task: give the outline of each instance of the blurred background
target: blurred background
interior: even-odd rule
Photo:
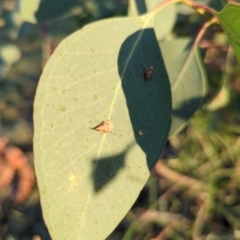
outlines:
[[[218,24],[209,27],[203,36],[199,44],[200,51],[205,65],[208,82],[208,91],[199,108],[181,131],[169,138],[161,159],[157,164],[149,179],[131,210],[108,238],[108,240],[177,239],[193,239],[222,240],[240,239],[240,154],[240,69],[228,44],[227,39]],[[0,7],[0,239],[7,240],[46,240],[51,239],[43,220],[39,200],[39,195],[34,170],[33,143],[33,102],[38,82],[45,64],[61,40],[73,32],[94,21],[111,17],[126,16],[130,13],[129,0],[0,0]],[[176,9],[175,22],[170,32],[164,36],[164,40],[173,39],[177,36],[195,38],[209,16],[203,16],[180,4]],[[221,0],[211,1],[203,0],[198,2],[209,5],[217,10],[222,9],[229,1]],[[142,13],[147,11],[146,7],[138,11]]]

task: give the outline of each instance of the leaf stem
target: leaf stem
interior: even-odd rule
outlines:
[[[215,11],[211,8],[205,5],[191,1],[192,0],[182,0],[182,2],[189,6],[193,8],[198,12],[201,14],[204,14],[206,12],[214,16],[216,15],[216,11]]]
[[[197,46],[201,40],[206,31],[209,26],[213,24],[218,22],[218,19],[215,17],[214,17],[209,20],[210,21],[205,22],[201,29],[197,35],[196,39],[195,40],[194,45]]]
[[[201,14],[204,14],[206,12],[214,16],[216,15],[216,12],[211,8],[205,5],[194,2],[190,0],[166,0],[156,6],[152,11],[152,13],[157,13],[155,12],[161,11],[161,10],[169,5],[176,3],[183,3],[193,8],[198,12]]]

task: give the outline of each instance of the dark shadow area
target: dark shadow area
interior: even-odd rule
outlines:
[[[217,11],[221,11],[224,7],[225,6],[225,2],[224,1],[214,0],[210,0],[209,4],[208,2],[209,7],[211,7]]]
[[[199,107],[201,104],[203,100],[203,98],[199,97],[197,98],[193,98],[187,101],[182,103],[180,107],[176,109],[172,109],[172,116],[175,117],[181,118],[183,120],[187,121],[194,113]]]
[[[199,108],[203,101],[203,97],[196,97],[198,98],[193,98],[189,100],[182,103],[179,108],[175,109],[172,109],[172,121],[171,128],[169,134],[170,135],[171,135],[178,131],[193,115]]]
[[[139,1],[135,1],[136,6],[138,10],[139,15],[144,14],[147,12],[146,4],[144,0],[137,0]]]
[[[132,144],[128,146],[125,150],[118,154],[112,156],[106,157],[99,159],[93,159],[92,162],[93,167],[91,176],[93,180],[95,192],[98,193],[104,187],[112,181],[117,175],[120,170],[125,167],[125,157],[130,148],[134,145],[134,141]]]
[[[118,70],[122,85],[122,89],[125,96],[129,115],[135,140],[125,150],[118,154],[112,156],[108,156],[92,160],[93,168],[91,176],[92,177],[95,191],[98,192],[115,178],[120,170],[125,167],[126,155],[128,151],[136,142],[146,155],[147,166],[150,172],[158,160],[165,145],[167,138],[171,122],[171,97],[170,86],[165,66],[153,28],[149,29],[139,30],[132,34],[125,40],[121,46],[118,57]],[[150,78],[146,79],[145,71],[150,68],[154,70]],[[130,137],[128,133],[123,132],[122,137],[126,139]]]
[[[84,25],[97,20],[117,15],[126,15],[127,7],[127,3],[120,1],[116,1],[112,0],[110,1],[106,0],[98,1],[92,1],[92,5],[87,3],[89,1],[77,0],[41,0],[39,7],[35,14],[36,18],[38,22],[42,22],[52,20],[68,14],[69,16],[73,16],[75,10],[75,15],[77,15],[76,12],[78,12],[80,26]],[[74,11],[71,12],[72,8]]]
[[[6,240],[11,238],[9,237],[14,235],[15,239],[25,239],[26,234],[33,239],[37,236],[41,239],[46,240],[51,240],[48,230],[43,220],[41,207],[39,202],[34,202],[28,205],[17,205],[10,201],[5,201],[1,203],[4,207],[4,211],[1,214],[1,225],[8,225],[8,229],[0,228],[1,239]],[[15,214],[18,212],[20,214]]]
[[[41,0],[39,7],[35,15],[38,21],[45,21],[56,18],[64,14],[73,7],[79,5],[79,1],[77,0]]]
[[[169,107],[171,109],[171,95],[168,77],[165,66],[153,28],[148,28],[137,32],[136,32],[128,37],[124,42],[121,47],[118,58],[118,65],[119,75],[122,81],[122,87],[125,97],[135,139],[137,143],[146,154],[148,167],[150,171],[154,166],[160,156],[165,144],[171,122]],[[154,70],[151,79],[147,80],[144,78],[145,70],[151,66]]]

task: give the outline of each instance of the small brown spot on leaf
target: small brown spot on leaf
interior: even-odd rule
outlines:
[[[91,128],[97,131],[99,131],[105,133],[110,133],[112,129],[113,126],[112,125],[110,122],[111,121],[102,121],[100,124],[93,128]]]
[[[64,106],[60,106],[59,110],[63,112],[64,112],[68,109]]]

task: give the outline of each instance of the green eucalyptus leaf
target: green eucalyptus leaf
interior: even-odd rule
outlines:
[[[75,0],[60,0],[62,1],[56,0],[41,0],[39,7],[35,14],[36,18],[38,22],[47,21],[51,20],[58,17],[63,16],[68,13],[71,9],[80,5],[81,7],[81,3],[79,1]]]
[[[34,106],[34,148],[36,173],[39,187],[44,218],[53,239],[68,239],[99,240],[104,239],[109,235],[131,207],[149,176],[151,170],[159,158],[167,139],[171,120],[171,94],[169,81],[163,60],[153,28],[148,20],[139,17],[130,19],[126,18],[105,20],[89,25],[66,38],[58,47],[46,65],[38,86]]]
[[[161,42],[160,46],[167,70],[171,85],[172,97],[172,122],[170,131],[168,135],[173,135],[181,129],[198,108],[201,102],[206,91],[206,81],[205,70],[202,61],[201,57],[197,48],[189,39],[178,39],[168,42]]]
[[[176,20],[177,15],[176,12],[176,5],[174,4],[170,4],[172,5],[167,6],[157,13],[154,19],[154,25],[155,33],[157,37],[158,40],[161,40],[172,31],[173,28]],[[129,5],[128,12],[128,16],[133,17],[139,16],[139,15],[147,13],[150,13],[156,6],[165,1],[166,0],[130,0]]]
[[[240,64],[240,37],[239,33],[240,25],[240,4],[229,3],[226,6],[221,12],[216,13],[216,17],[218,18],[220,24],[224,31],[227,35],[230,43],[235,53],[237,59]]]
[[[24,21],[26,21],[32,23],[37,23],[37,20],[35,14],[39,7],[41,0],[30,0],[32,1],[26,0],[21,0],[20,3],[20,14]]]
[[[56,0],[30,0],[32,1],[26,0],[21,0],[20,3],[20,13],[23,19],[28,22],[35,23],[44,21],[48,21],[65,15],[73,8],[80,8],[81,6],[77,0],[60,0],[62,1]]]

